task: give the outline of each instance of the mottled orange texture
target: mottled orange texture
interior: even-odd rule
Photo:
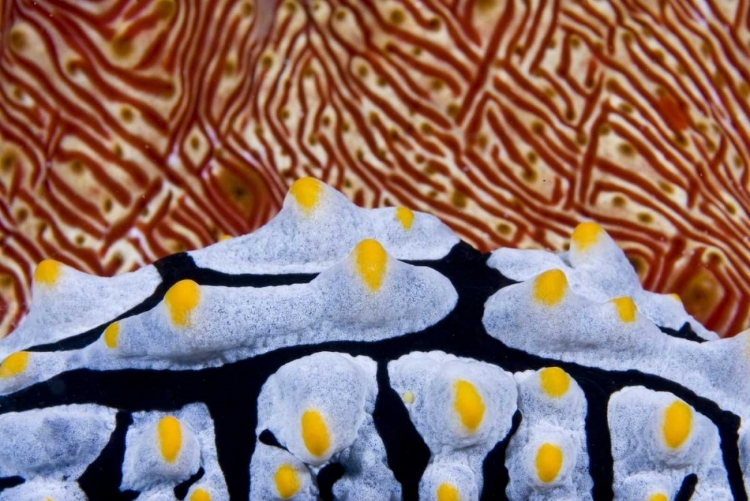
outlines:
[[[136,268],[171,252],[205,246],[225,234],[246,234],[276,213],[287,188],[296,177],[312,176],[336,187],[363,207],[400,205],[439,215],[463,238],[484,251],[504,245],[560,249],[578,221],[595,220],[624,247],[648,289],[679,293],[689,311],[721,334],[735,333],[747,325],[750,291],[748,167],[750,155],[750,1],[643,1],[527,2],[438,0],[365,2],[350,0],[170,2],[8,0],[0,4],[0,252],[0,333],[8,333],[25,312],[33,267],[45,257],[103,276]]]

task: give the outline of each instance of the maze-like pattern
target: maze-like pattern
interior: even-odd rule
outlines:
[[[727,335],[746,327],[749,306],[747,166],[750,162],[750,4],[747,0],[526,2],[424,0],[419,2],[295,1],[256,0],[180,3],[170,0],[136,3],[114,0],[83,4],[70,0],[9,0],[0,6],[0,317],[0,334],[11,331],[26,310],[31,270],[42,258],[53,257],[81,270],[107,275],[139,267],[171,252],[205,246],[226,234],[246,233],[264,223],[279,207],[286,185],[301,175],[315,175],[364,206],[404,205],[438,214],[464,239],[483,250],[503,246],[560,248],[571,228],[584,217],[598,220],[626,250],[647,288],[679,293],[690,311],[707,326]]]

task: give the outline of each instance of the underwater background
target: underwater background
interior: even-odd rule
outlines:
[[[750,155],[750,0],[588,1],[563,2],[530,0],[323,1],[319,0],[182,2],[0,0],[0,336],[12,331],[26,311],[33,267],[48,256],[90,274],[111,275],[138,268],[171,253],[204,247],[228,235],[240,235],[258,228],[277,212],[291,182],[303,176],[317,177],[363,207],[405,206],[437,215],[467,242],[484,251],[506,246],[563,250],[573,227],[582,220],[595,219],[624,248],[646,289],[679,294],[690,314],[723,336],[747,328],[750,297],[748,168]]]

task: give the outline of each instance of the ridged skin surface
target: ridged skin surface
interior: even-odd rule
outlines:
[[[503,246],[561,248],[572,227],[583,218],[597,219],[628,253],[648,289],[681,294],[688,310],[709,328],[726,335],[746,328],[749,299],[747,166],[750,161],[750,0],[668,1],[505,2],[500,0],[379,2],[267,0],[196,2],[195,7],[169,0],[136,3],[111,0],[99,2],[7,0],[0,10],[0,336],[11,331],[26,310],[33,266],[47,256],[100,276],[137,268],[172,252],[203,247],[225,234],[238,235],[259,227],[277,211],[290,182],[303,175],[317,176],[363,206],[403,205],[437,214],[465,240],[483,251]]]

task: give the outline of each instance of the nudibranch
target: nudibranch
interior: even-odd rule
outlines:
[[[554,500],[748,500],[750,474],[750,332],[723,339],[691,317],[677,297],[645,291],[625,254],[597,222],[583,221],[574,229],[568,250],[557,252],[503,248],[483,254],[461,240],[438,218],[406,208],[361,209],[328,185],[309,177],[294,182],[278,214],[260,230],[197,250],[172,255],[134,272],[110,278],[93,277],[50,260],[41,261],[35,274],[33,305],[25,321],[0,346],[0,500],[111,501],[135,499],[205,501],[251,500],[470,501],[547,499]]]
[[[621,245],[649,290],[679,293],[688,311],[707,327],[725,337],[750,326],[750,197],[750,4],[745,0],[595,0],[558,2],[495,0],[308,0],[100,1],[2,0],[0,26],[0,338],[19,325],[32,294],[34,265],[48,256],[84,272],[108,276],[140,268],[171,253],[202,248],[227,235],[242,235],[263,225],[279,210],[286,189],[297,177],[317,176],[363,207],[406,206],[432,213],[447,222],[461,239],[483,252],[500,247],[562,249],[577,221],[595,218]],[[321,263],[330,261],[329,242],[319,242]],[[296,248],[272,266],[294,264]],[[260,254],[244,263],[249,271],[265,258]],[[151,286],[126,297],[135,304]]]

